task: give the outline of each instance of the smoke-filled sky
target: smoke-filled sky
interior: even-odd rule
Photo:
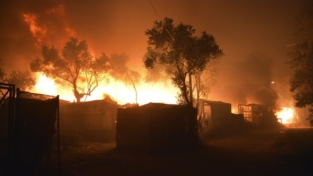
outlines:
[[[287,73],[285,64],[288,50],[287,45],[293,43],[292,35],[294,27],[292,19],[294,14],[298,9],[299,5],[307,5],[310,0],[260,0],[256,1],[244,0],[149,0],[96,0],[86,1],[64,0],[2,0],[0,4],[0,54],[6,66],[6,70],[28,68],[31,60],[36,56],[40,56],[40,49],[42,44],[53,45],[61,49],[70,36],[74,35],[82,40],[86,40],[93,54],[98,55],[103,51],[107,54],[118,53],[124,53],[130,56],[129,67],[134,70],[144,70],[142,59],[147,47],[147,38],[144,34],[145,30],[153,27],[153,22],[168,17],[173,19],[176,24],[180,22],[192,25],[198,34],[203,31],[213,35],[225,54],[221,59],[218,82],[215,88],[211,91],[212,98],[227,101],[236,101],[242,103],[246,97],[240,95],[240,89],[248,88],[246,84],[252,84],[250,88],[261,87],[269,81],[276,78],[280,78]],[[260,74],[251,74],[257,70]],[[231,90],[227,94],[223,91]],[[255,76],[246,78],[250,75]]]

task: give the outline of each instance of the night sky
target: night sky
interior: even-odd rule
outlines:
[[[243,85],[249,85],[251,89],[259,86],[257,82],[269,82],[273,80],[284,79],[286,74],[290,73],[286,64],[288,49],[287,45],[294,42],[293,36],[294,26],[293,17],[301,5],[308,5],[310,0],[261,0],[257,1],[243,0],[172,0],[168,1],[162,0],[124,0],[114,1],[110,0],[78,1],[70,0],[66,1],[58,0],[26,0],[2,0],[0,6],[0,54],[5,64],[7,70],[28,68],[31,60],[36,56],[41,56],[40,49],[42,44],[54,45],[58,48],[62,48],[72,34],[82,40],[86,40],[92,53],[98,56],[102,51],[107,54],[122,53],[129,55],[130,59],[129,68],[144,71],[142,59],[147,47],[147,38],[144,34],[145,30],[153,27],[153,22],[168,17],[173,19],[175,24],[182,22],[193,26],[198,34],[203,31],[213,35],[225,54],[221,59],[218,71],[218,83],[211,93],[211,99],[215,99],[239,103],[245,96],[241,97],[239,92],[244,90]],[[259,70],[260,73],[248,78],[254,70]],[[253,82],[250,86],[248,82]],[[31,23],[34,27],[30,28]]]

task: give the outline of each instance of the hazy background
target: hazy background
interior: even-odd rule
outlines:
[[[218,69],[217,85],[212,89],[209,99],[230,102],[234,104],[242,103],[261,102],[265,99],[269,104],[277,102],[283,105],[289,105],[293,103],[288,90],[288,76],[290,72],[286,64],[288,49],[287,45],[293,43],[292,37],[294,25],[292,18],[301,5],[308,5],[309,0],[261,0],[257,1],[243,0],[169,0],[120,0],[116,1],[108,0],[79,1],[71,0],[48,0],[44,1],[38,0],[2,0],[0,4],[0,54],[5,64],[7,70],[28,68],[31,60],[36,56],[41,56],[40,49],[42,44],[55,45],[58,49],[62,48],[72,34],[82,40],[86,40],[93,54],[98,55],[103,51],[107,54],[116,53],[126,53],[131,59],[129,68],[144,73],[142,58],[147,48],[147,38],[144,34],[145,30],[153,27],[153,22],[168,17],[173,19],[175,24],[181,22],[192,25],[196,30],[198,34],[203,31],[213,35],[225,54],[221,59]],[[269,90],[278,90],[277,95]],[[153,10],[152,3],[157,12]]]

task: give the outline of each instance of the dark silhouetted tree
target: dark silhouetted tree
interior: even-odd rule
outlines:
[[[10,84],[14,84],[16,88],[21,88],[19,89],[24,90],[32,88],[36,83],[35,79],[29,70],[22,70],[24,71],[18,70],[12,70],[6,79],[6,83],[7,82]]]
[[[313,126],[313,7],[312,5],[303,7],[295,17],[296,26],[295,31],[295,38],[296,42],[292,45],[292,50],[289,54],[291,59],[287,62],[294,71],[293,75],[290,81],[290,90],[293,94],[294,99],[297,107],[301,107],[300,108],[308,106],[310,113],[309,120]]]
[[[197,73],[201,73],[206,67],[209,61],[224,54],[217,44],[213,36],[208,34],[204,30],[200,37],[194,36],[195,30],[192,26],[181,23],[175,26],[171,18],[166,18],[162,21],[155,21],[153,28],[146,30],[145,33],[148,37],[148,44],[147,51],[143,59],[144,64],[147,69],[153,69],[155,64],[160,64],[164,66],[166,73],[172,81],[172,83],[180,89],[180,93],[178,98],[181,102],[193,107],[192,84],[191,77]]]
[[[137,90],[136,85],[140,83],[141,77],[141,75],[136,71],[130,70],[127,65],[129,58],[127,55],[123,54],[112,54],[110,58],[110,64],[111,68],[110,75],[115,79],[127,85],[128,85],[132,86],[135,92],[135,101],[137,105],[138,103],[138,94]]]
[[[64,46],[60,55],[57,49],[53,45],[52,47],[44,46],[42,48],[42,53],[43,59],[39,58],[35,58],[30,65],[32,71],[37,72],[41,72],[50,77],[54,78],[57,83],[70,85],[77,102],[80,102],[81,98],[85,95],[90,95],[98,86],[100,80],[104,79],[109,68],[108,62],[109,58],[104,54],[99,57],[94,57],[89,53],[88,48],[87,42],[84,40],[80,41],[77,37],[71,37],[69,41]]]

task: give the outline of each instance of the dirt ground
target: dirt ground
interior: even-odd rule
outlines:
[[[211,133],[201,136],[201,144],[196,150],[186,151],[177,151],[172,153],[160,154],[153,154],[146,152],[117,151],[115,141],[105,142],[93,142],[75,139],[63,138],[61,145],[60,166],[60,173],[65,176],[70,175],[94,176],[101,175],[206,175],[299,175],[313,175],[313,129],[307,128],[281,128],[277,129],[267,129],[245,130],[234,133]],[[56,147],[54,147],[51,153],[48,168],[46,165],[47,161],[45,157],[35,173],[35,175],[58,175],[58,169],[57,164],[58,158]]]

